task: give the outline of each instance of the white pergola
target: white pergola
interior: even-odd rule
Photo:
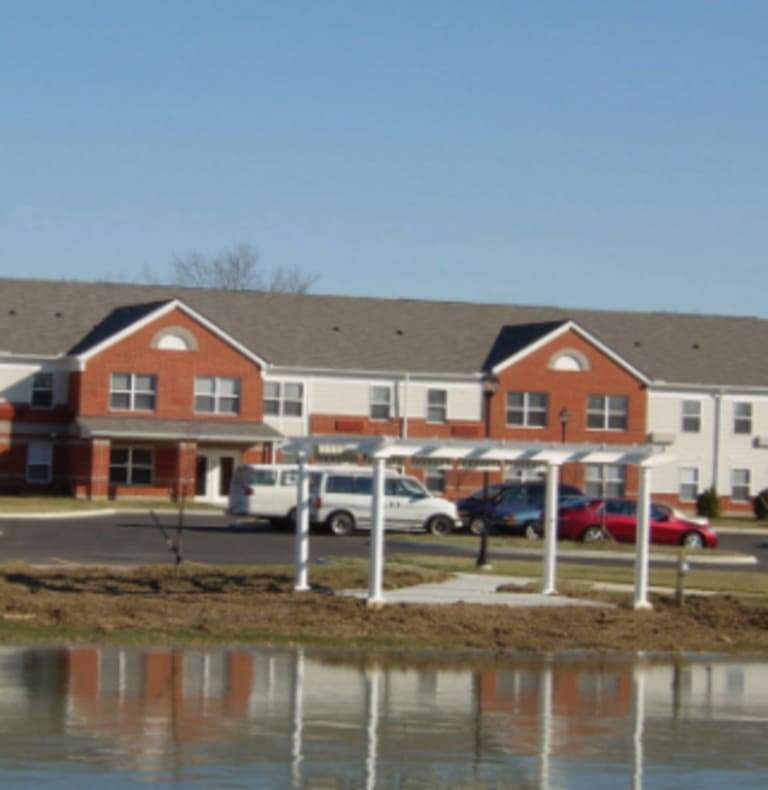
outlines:
[[[310,590],[307,579],[309,550],[309,477],[308,458],[327,458],[370,461],[373,469],[373,502],[372,507],[368,603],[375,606],[385,603],[382,586],[384,559],[384,482],[386,465],[408,461],[430,465],[454,465],[487,469],[506,464],[541,465],[546,471],[546,499],[544,513],[544,567],[541,593],[549,595],[557,594],[556,584],[558,485],[561,466],[566,463],[636,466],[639,470],[639,480],[634,585],[634,609],[650,609],[651,605],[648,598],[651,476],[653,468],[672,459],[662,448],[650,445],[567,444],[478,440],[401,439],[392,437],[327,435],[293,438],[280,448],[283,452],[298,457],[300,473],[297,488],[296,559],[295,591]]]

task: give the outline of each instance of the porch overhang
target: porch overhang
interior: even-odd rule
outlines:
[[[77,424],[81,437],[123,440],[164,441],[190,441],[212,443],[224,443],[230,445],[250,445],[260,442],[276,442],[284,438],[282,434],[264,423],[251,421],[184,420],[132,417],[108,417],[84,416],[77,418]]]

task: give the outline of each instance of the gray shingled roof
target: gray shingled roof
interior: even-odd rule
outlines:
[[[4,279],[0,281],[0,349],[17,354],[50,355],[64,354],[86,342],[90,332],[99,337],[112,320],[119,326],[127,316],[143,314],[146,306],[178,298],[272,364],[290,367],[471,375],[478,372],[506,346],[516,347],[524,336],[533,337],[544,328],[571,319],[651,379],[677,383],[768,387],[768,320],[754,318],[663,313],[645,313],[530,306],[210,290],[165,286]]]

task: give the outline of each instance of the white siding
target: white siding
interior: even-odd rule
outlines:
[[[0,401],[22,404],[30,404],[33,374],[40,372],[50,372],[54,374],[54,404],[65,403],[67,398],[67,373],[61,367],[52,364],[34,363],[0,363]]]
[[[657,493],[679,494],[680,470],[683,466],[698,468],[700,491],[715,485],[719,494],[729,496],[731,491],[731,473],[733,469],[749,469],[753,494],[768,486],[768,449],[756,446],[757,437],[768,437],[768,396],[751,394],[723,393],[702,390],[698,392],[690,391],[677,391],[649,392],[648,409],[648,433],[652,436],[666,435],[672,437],[672,443],[667,446],[667,452],[675,458],[673,463],[660,466],[653,472],[653,490]],[[701,424],[699,433],[682,432],[682,413],[684,400],[698,400],[701,404]],[[735,434],[733,428],[733,409],[735,401],[752,403],[752,431],[748,434]]]

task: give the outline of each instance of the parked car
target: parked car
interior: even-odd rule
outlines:
[[[481,535],[487,515],[488,527],[498,527],[510,532],[524,535],[533,539],[541,536],[544,504],[546,496],[546,483],[542,480],[528,482],[511,482],[489,486],[487,499],[485,503],[488,512],[484,515],[484,502],[482,489],[459,501],[458,507],[463,526],[476,535]],[[583,496],[583,492],[579,488],[561,483],[558,487],[558,501],[562,502],[573,496]]]
[[[563,504],[558,510],[558,534],[560,538],[585,541],[603,540],[607,538],[630,543],[635,541],[637,524],[637,500],[620,498],[606,499],[583,497]],[[698,518],[694,520],[680,514],[672,507],[663,503],[651,502],[650,517],[650,542],[656,544],[679,545],[691,548],[717,547],[718,535],[705,520]]]
[[[354,529],[370,529],[373,497],[373,475],[371,470],[361,467],[342,470],[320,471],[315,480],[310,501],[311,520],[315,523],[325,525],[332,534],[341,536],[350,534]],[[387,471],[384,481],[384,520],[387,528],[413,529],[423,529],[437,535],[449,534],[461,526],[456,504],[446,499],[434,496],[416,479]]]
[[[295,525],[299,469],[297,465],[285,464],[244,464],[237,467],[232,477],[229,491],[228,514],[237,517],[244,517],[270,520],[274,524]]]

